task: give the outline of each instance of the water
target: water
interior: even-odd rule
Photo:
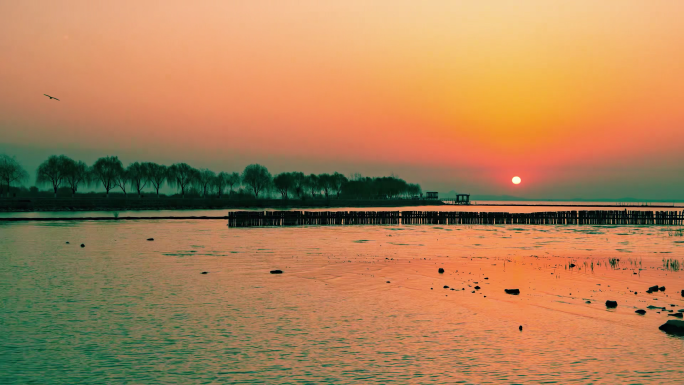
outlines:
[[[668,227],[474,226],[373,226],[228,229],[224,221],[161,221],[0,223],[0,384],[151,383],[601,383],[682,383],[684,340],[658,331],[669,313],[649,309],[644,317],[633,312],[651,305],[683,310],[684,272],[663,269],[663,258],[683,259],[684,239]],[[665,292],[645,294],[646,287],[657,284],[668,287]],[[505,295],[503,288],[520,288],[520,296]],[[618,300],[618,309],[606,310],[605,300]],[[608,258],[620,258],[619,266],[611,267]],[[268,274],[271,269],[284,269],[283,275]]]
[[[470,212],[499,212],[520,213],[595,210],[663,211],[682,211],[684,204],[676,203],[676,206],[647,206],[611,207],[617,203],[585,202],[486,202],[487,205],[458,205],[387,207],[369,207],[365,208],[351,207],[299,208],[284,210],[314,211],[447,211]],[[128,217],[170,217],[179,216],[183,217],[198,216],[225,216],[230,211],[245,211],[250,209],[213,209],[211,210],[136,210],[114,211],[86,211],[22,212],[0,212],[0,218],[49,218],[53,217],[62,218],[75,217],[79,218],[117,216],[121,218]],[[268,211],[283,210],[275,208],[258,208],[250,211]],[[552,204],[555,206],[535,206],[535,204]]]

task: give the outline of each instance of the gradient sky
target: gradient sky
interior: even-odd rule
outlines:
[[[102,155],[119,155],[125,164],[139,159],[168,163],[180,161],[220,171],[242,170],[248,163],[263,163],[274,173],[284,171],[361,173],[368,176],[396,174],[429,190],[512,195],[533,198],[597,198],[684,199],[684,2],[667,0],[619,0],[413,1],[405,0],[285,1],[163,0],[75,1],[29,0],[0,2],[0,151],[16,156],[32,172],[48,154],[63,153],[90,163]],[[510,181],[517,174],[524,182],[514,187]],[[45,93],[61,98],[60,102],[47,100]]]

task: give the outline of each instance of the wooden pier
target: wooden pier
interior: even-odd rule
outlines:
[[[317,225],[415,225],[423,224],[436,225],[501,225],[505,224],[522,225],[684,225],[684,211],[640,211],[616,210],[614,211],[569,211],[522,213],[494,212],[451,212],[429,211],[265,211],[261,212],[251,211],[228,212],[228,227],[298,226]]]

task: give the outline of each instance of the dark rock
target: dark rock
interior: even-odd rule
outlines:
[[[520,324],[519,329],[521,332],[523,329],[523,328]]]
[[[514,295],[518,295],[520,294],[520,290],[518,289],[505,289],[505,292],[508,294]]]
[[[154,241],[154,238],[148,238],[147,241]]]
[[[84,248],[85,246],[85,244],[81,244],[80,247]]]
[[[472,292],[473,293],[475,293],[474,289]]]
[[[473,287],[477,290],[478,290],[481,288],[478,286]]]
[[[650,305],[646,308],[651,309],[660,309],[664,310],[666,308],[654,306],[652,305]]]
[[[273,274],[281,274],[284,272],[281,270],[271,270],[270,273]]]
[[[639,309],[634,312],[641,315],[645,315],[646,313],[646,311],[642,309]]]
[[[684,336],[684,321],[676,320],[668,320],[667,322],[659,327],[660,330],[670,334],[679,335]]]
[[[577,265],[571,263],[569,266],[569,268],[573,268]]]
[[[205,271],[200,273],[203,275],[205,275],[209,273]]]
[[[448,289],[449,287],[450,286],[444,285],[443,288]]]
[[[443,268],[439,268],[438,272],[441,274],[444,273],[444,269]]]
[[[684,290],[681,291],[681,296],[684,297]]]
[[[387,284],[388,282],[388,284],[392,282],[388,281],[386,281]]]
[[[607,300],[606,303],[606,307],[609,308],[616,308],[618,305],[616,301]]]
[[[659,289],[658,285],[654,285],[656,286],[649,287],[647,291],[647,293],[657,292]]]
[[[488,280],[488,277],[483,278],[486,280]]]
[[[67,240],[66,244],[70,244],[69,240],[68,242]]]
[[[660,288],[659,286],[659,291],[664,291],[667,289],[663,286],[661,286]]]
[[[591,304],[591,301],[587,301],[584,303],[588,304]]]
[[[684,314],[680,312],[677,313],[669,314],[668,315],[668,316],[672,316],[678,318],[683,318],[684,316]]]

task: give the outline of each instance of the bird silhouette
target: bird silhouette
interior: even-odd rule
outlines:
[[[50,98],[50,99],[54,99],[55,100],[60,101],[59,99],[46,94],[43,94],[46,96]]]

